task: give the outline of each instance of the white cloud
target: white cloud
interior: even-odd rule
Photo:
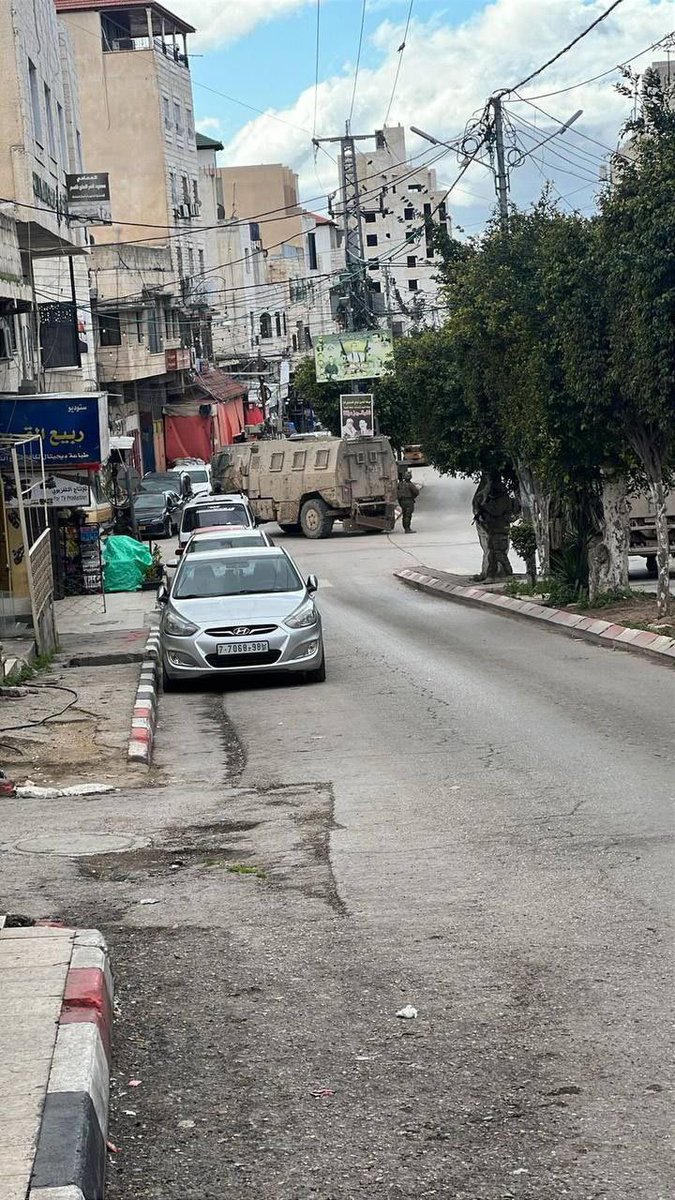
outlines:
[[[195,126],[198,131],[206,135],[210,133],[220,133],[222,128],[221,121],[218,117],[206,116],[195,120]]]
[[[210,48],[233,42],[252,31],[257,25],[287,15],[311,4],[314,0],[172,0],[169,6],[173,12],[194,26],[197,32],[192,40],[195,47]]]
[[[446,15],[411,22],[389,124],[414,124],[443,139],[460,134],[473,114],[480,114],[488,96],[497,89],[517,83],[566,44],[607,7],[604,0],[494,0],[468,21],[453,26]],[[559,190],[568,193],[596,180],[604,149],[580,138],[580,133],[595,138],[609,148],[616,146],[619,129],[627,114],[626,101],[615,93],[611,76],[541,102],[546,110],[566,120],[579,107],[585,111],[573,130],[544,150],[540,166],[544,176],[553,175]],[[673,0],[635,0],[618,10],[522,92],[534,96],[566,88],[623,62],[662,37],[675,25]],[[246,123],[228,144],[221,161],[228,164],[282,161],[300,172],[302,192],[307,198],[337,187],[336,167],[323,152],[318,153],[315,170],[311,141],[314,113],[314,87],[301,91],[292,106],[274,113],[290,126],[263,116]],[[372,131],[381,125],[392,88],[405,12],[399,21],[384,20],[371,35],[382,61],[374,68],[361,68],[352,128],[358,133]],[[320,82],[317,100],[317,132],[321,135],[341,135],[351,99],[352,73],[347,67],[343,73]],[[493,202],[492,182],[486,170],[475,164],[452,194],[452,208],[474,207],[479,195],[481,213]],[[513,174],[513,196],[518,200],[534,198],[543,181],[533,157]],[[527,105],[509,102],[512,111],[550,133],[551,123]],[[451,154],[436,168],[446,183],[453,179],[459,167]],[[408,151],[418,153],[425,144],[408,133]],[[527,146],[529,130],[515,125]],[[638,68],[648,64],[653,54],[638,61]],[[561,161],[555,154],[568,156],[570,162]],[[336,146],[325,148],[336,155]]]

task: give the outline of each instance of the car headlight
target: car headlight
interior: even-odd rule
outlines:
[[[198,631],[198,627],[172,611],[167,611],[164,618],[163,627],[164,632],[172,636],[190,636],[194,634]]]
[[[313,602],[304,603],[289,616],[285,620],[285,624],[294,629],[304,628],[315,624],[317,620],[317,611]]]

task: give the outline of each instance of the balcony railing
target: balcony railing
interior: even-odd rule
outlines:
[[[103,50],[107,52],[120,52],[155,49],[166,57],[173,60],[177,64],[189,69],[189,60],[187,55],[183,53],[172,43],[167,42],[159,37],[155,37],[151,40],[148,36],[143,37],[119,36],[103,40]]]

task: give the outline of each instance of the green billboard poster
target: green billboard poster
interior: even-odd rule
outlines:
[[[393,352],[391,335],[388,331],[376,330],[366,330],[318,336],[315,343],[316,382],[336,382],[348,380],[369,379],[383,375],[386,371]]]

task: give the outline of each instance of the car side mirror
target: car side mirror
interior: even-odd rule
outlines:
[[[306,585],[307,591],[311,594],[315,593],[318,589],[319,584],[316,575],[310,574],[307,579]]]
[[[166,585],[163,581],[159,587],[157,591],[157,601],[160,605],[167,604],[169,597],[169,592]]]

